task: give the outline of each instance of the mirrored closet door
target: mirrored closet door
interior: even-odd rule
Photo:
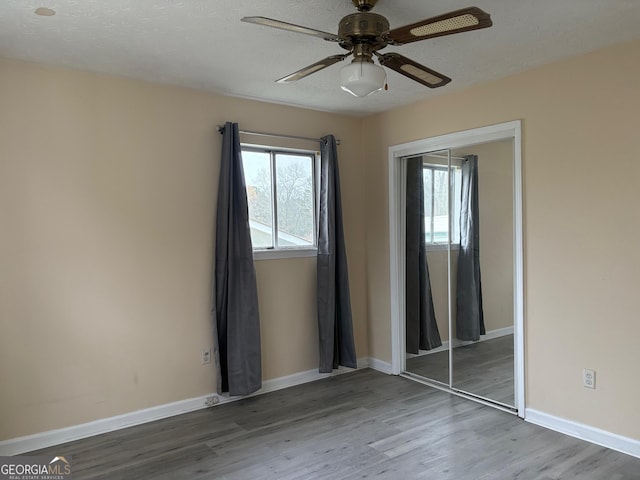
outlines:
[[[450,257],[450,237],[449,228],[452,223],[450,213],[450,150],[443,150],[404,158],[406,165],[406,220],[405,253],[406,293],[405,302],[406,370],[415,374],[448,386],[451,381],[450,358],[448,347],[450,340],[449,318],[450,314]]]
[[[493,141],[408,155],[401,158],[404,186],[404,273],[405,279],[404,331],[405,335],[404,372],[434,385],[453,390],[507,409],[515,410],[517,406],[515,351],[519,341],[513,336],[516,316],[516,218],[514,138],[506,138]]]

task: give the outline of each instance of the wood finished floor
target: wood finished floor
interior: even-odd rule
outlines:
[[[494,339],[486,340],[453,349],[453,386],[458,389],[512,406],[515,406],[514,379],[514,335],[506,335]],[[449,378],[448,351],[443,351],[410,358],[406,360],[406,371],[448,384]]]
[[[568,479],[595,480],[640,480],[640,460],[527,423],[514,416],[397,376],[391,376],[366,369],[130,428],[30,453],[73,456],[74,479],[214,479],[218,480],[283,479],[327,479],[336,480],[375,479],[492,480],[496,479],[543,480]]]

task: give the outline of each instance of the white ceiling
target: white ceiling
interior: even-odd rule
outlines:
[[[356,11],[350,0],[32,0],[0,0],[0,56],[123,76],[221,93],[354,115],[366,115],[502,77],[546,63],[624,41],[640,38],[640,0],[379,0],[374,12],[386,16],[393,28],[474,4],[491,14],[494,24],[491,28],[427,40],[400,47],[389,47],[384,51],[397,51],[452,78],[450,85],[432,91],[392,71],[388,72],[389,90],[364,98],[355,98],[338,88],[340,63],[292,84],[275,84],[274,80],[330,55],[345,52],[336,44],[305,35],[239,22],[242,16],[265,16],[335,33],[341,17]],[[54,9],[58,13],[51,17],[39,17],[32,12],[42,6]]]

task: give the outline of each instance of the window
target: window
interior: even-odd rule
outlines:
[[[316,156],[314,152],[296,152],[253,148],[242,146],[242,159],[246,185],[249,212],[250,230],[254,251],[283,250],[316,250]]]
[[[451,236],[451,244],[459,245],[460,229],[461,167],[451,166],[451,172],[452,214],[451,223],[448,214],[449,204],[448,200],[449,186],[448,166],[423,164],[423,175],[425,207],[425,241],[427,245],[446,245],[449,239],[449,228],[452,227]]]

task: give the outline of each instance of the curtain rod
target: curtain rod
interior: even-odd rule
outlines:
[[[261,132],[240,130],[239,131],[240,134],[245,134],[257,136],[263,136],[267,137],[288,139],[295,140],[310,141],[320,143],[322,139],[317,139],[313,138],[298,136],[276,134]],[[218,126],[218,131],[222,134],[224,130],[224,125]],[[339,139],[336,139],[336,144],[340,145],[341,143]]]

